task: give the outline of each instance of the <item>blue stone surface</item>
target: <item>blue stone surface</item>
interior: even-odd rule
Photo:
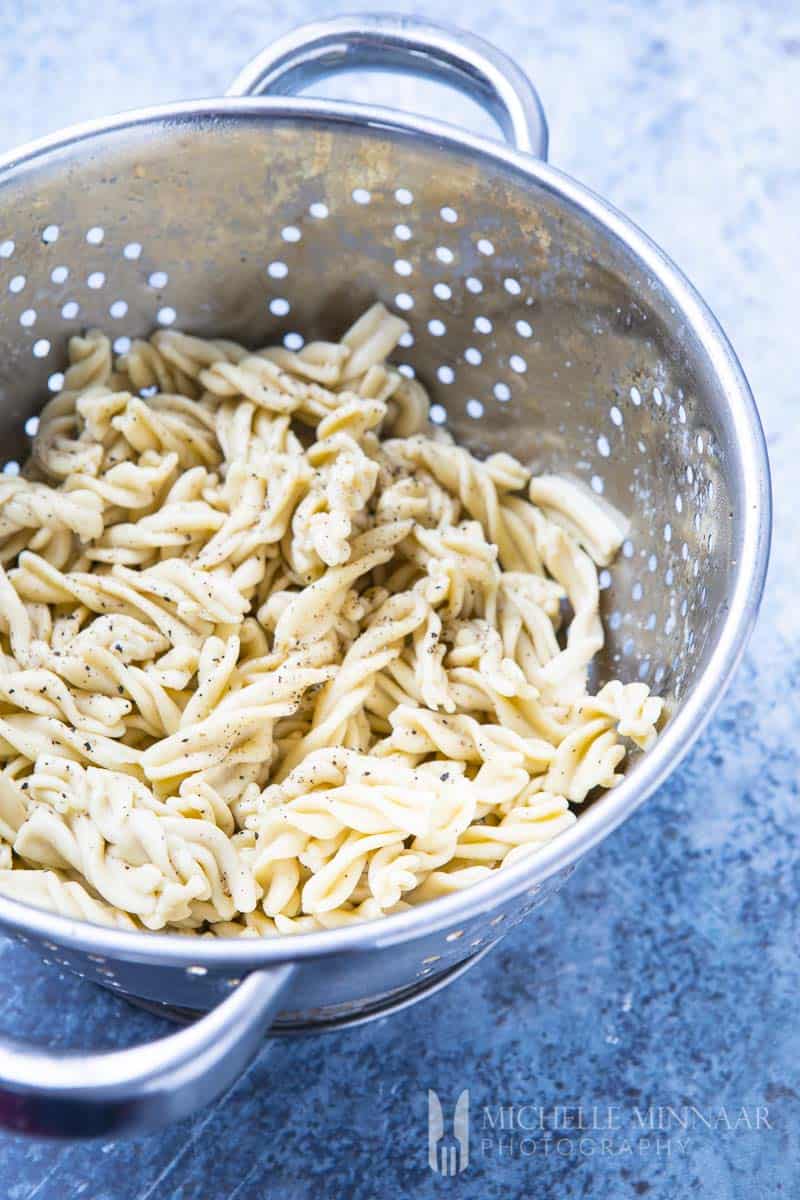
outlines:
[[[303,1197],[544,1197],[747,1200],[800,1194],[800,1105],[798,780],[800,555],[796,548],[800,458],[797,228],[800,203],[800,15],[791,0],[683,0],[597,4],[584,0],[463,0],[459,8],[428,0],[425,16],[456,20],[511,52],[538,83],[551,122],[551,159],[625,210],[675,258],[714,308],[742,358],[761,408],[770,444],[776,496],[776,535],[767,598],[746,659],[713,724],[667,786],[580,867],[566,889],[459,982],[404,1014],[335,1035],[273,1042],[224,1100],[160,1136],[117,1143],[53,1145],[0,1135],[1,1200],[292,1200]],[[293,23],[337,12],[338,4],[129,0],[8,3],[0,7],[0,149],[108,110],[222,92],[246,59]],[[0,1028],[61,1047],[120,1047],[162,1035],[168,1026],[1,939]],[[427,1089],[437,1089],[449,1121],[457,1096],[468,1087],[472,1105],[472,1157],[459,1179],[441,1180],[427,1166]],[[616,1129],[567,1130],[547,1143],[536,1129],[523,1147],[484,1125],[483,1108],[513,1104],[584,1106],[584,1122]],[[385,80],[337,87],[336,94],[380,98],[408,108],[427,100],[428,90]],[[649,1131],[647,1110],[697,1106],[692,1128]],[[472,122],[475,113],[435,94],[437,113]]]

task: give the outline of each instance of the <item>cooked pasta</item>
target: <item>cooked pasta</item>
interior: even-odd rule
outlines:
[[[162,330],[114,360],[108,338],[97,330],[71,340],[63,390],[46,405],[23,473],[0,481],[0,892],[68,916],[128,928],[223,936],[275,936],[373,919],[471,885],[542,847],[576,820],[575,811],[596,789],[614,787],[631,744],[646,750],[655,738],[663,704],[643,684],[614,681],[590,695],[588,668],[602,644],[597,568],[611,563],[627,531],[622,517],[574,481],[531,473],[507,453],[479,460],[428,421],[428,395],[386,361],[407,325],[377,303],[337,342],[249,352],[235,343]]]

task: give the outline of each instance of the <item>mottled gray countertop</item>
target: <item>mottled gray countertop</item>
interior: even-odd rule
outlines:
[[[766,602],[744,665],[710,729],[667,787],[582,865],[568,887],[461,981],[401,1016],[331,1036],[274,1042],[225,1100],[161,1136],[124,1143],[56,1146],[0,1136],[0,1196],[5,1200],[159,1200],[462,1195],[468,1197],[714,1198],[796,1196],[800,1191],[800,1107],[798,773],[800,714],[800,554],[794,549],[800,494],[797,216],[800,211],[800,12],[790,0],[589,3],[570,0],[449,5],[433,0],[423,9],[428,17],[453,18],[513,53],[539,85],[551,123],[551,159],[626,210],[677,260],[717,312],[748,372],[767,429],[775,481],[776,533]],[[80,119],[150,102],[221,93],[250,54],[301,19],[336,13],[333,1],[290,4],[67,0],[7,2],[0,7],[0,45],[4,98],[0,126],[0,149]],[[442,1181],[426,1167],[427,1088],[451,1105],[465,1086],[478,1106],[523,1103],[615,1107],[620,1130],[581,1154],[574,1138],[531,1156],[478,1152],[457,1180]],[[122,1046],[160,1034],[166,1026],[89,985],[41,965],[22,948],[1,939],[0,1027],[65,1046]],[[769,1128],[695,1127],[642,1138],[633,1109],[687,1105],[708,1113],[767,1107]],[[392,84],[392,101],[412,105],[413,86]]]

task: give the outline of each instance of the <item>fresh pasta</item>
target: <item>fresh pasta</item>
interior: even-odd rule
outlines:
[[[407,324],[377,303],[338,342],[259,350],[162,330],[116,357],[101,331],[71,338],[63,388],[43,409],[29,460],[19,477],[0,477],[0,892],[68,916],[127,928],[222,936],[270,936],[336,927],[374,918],[468,887],[541,848],[576,820],[575,809],[598,789],[615,786],[630,746],[646,750],[655,738],[663,704],[644,684],[613,681],[591,695],[588,669],[602,644],[597,567],[611,564],[627,531],[625,519],[573,480],[531,473],[505,452],[479,460],[428,419],[428,394],[388,361]]]

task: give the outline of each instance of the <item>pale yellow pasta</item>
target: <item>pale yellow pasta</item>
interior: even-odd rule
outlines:
[[[552,520],[567,530],[590,555],[596,564],[605,566],[612,562],[628,532],[629,521],[609,504],[591,493],[584,484],[565,478],[554,476],[539,476],[531,479],[528,491],[530,499]]]
[[[590,695],[588,668],[602,644],[597,566],[611,563],[627,531],[625,519],[575,481],[531,473],[507,453],[480,460],[429,423],[427,391],[386,362],[408,326],[377,303],[337,342],[249,351],[235,343],[161,330],[114,361],[109,339],[97,330],[71,340],[63,390],[46,405],[23,475],[0,479],[0,893],[68,916],[125,928],[227,937],[271,937],[347,926],[469,887],[541,848],[576,820],[574,806],[618,782],[629,746],[651,747],[663,706],[644,684],[612,681]]]

